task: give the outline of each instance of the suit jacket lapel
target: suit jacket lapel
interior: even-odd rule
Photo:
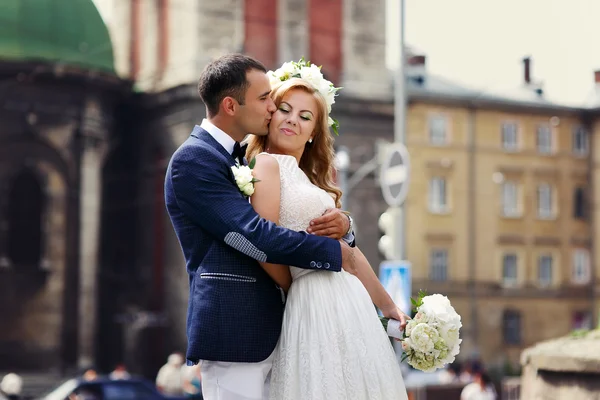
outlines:
[[[192,131],[191,136],[195,137],[200,140],[205,142],[218,151],[230,162],[230,166],[235,164],[235,160],[232,155],[225,150],[208,132],[200,127],[201,126],[196,125]]]

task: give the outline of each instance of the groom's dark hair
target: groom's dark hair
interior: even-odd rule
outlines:
[[[266,73],[267,71],[264,65],[254,58],[240,54],[227,54],[211,62],[206,66],[201,74],[198,85],[198,92],[208,111],[208,116],[211,117],[218,113],[221,101],[226,97],[233,97],[239,104],[243,105],[245,100],[245,93],[249,86],[246,76],[247,72],[255,69]]]

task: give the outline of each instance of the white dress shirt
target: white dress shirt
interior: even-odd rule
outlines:
[[[209,133],[229,154],[233,153],[234,146],[236,142],[233,138],[216,126],[206,119],[203,120],[200,127]]]

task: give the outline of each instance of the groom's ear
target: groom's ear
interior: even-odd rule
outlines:
[[[226,115],[233,116],[235,113],[238,105],[236,100],[231,97],[227,96],[225,97],[224,97],[221,103],[221,107],[223,111],[224,111]]]

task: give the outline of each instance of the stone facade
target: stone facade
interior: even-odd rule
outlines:
[[[413,266],[413,288],[448,294],[464,320],[462,357],[479,356],[488,365],[500,368],[507,363],[516,368],[521,350],[539,341],[566,334],[580,324],[590,325],[595,312],[593,296],[593,265],[587,258],[585,277],[578,279],[576,275],[575,253],[591,255],[592,223],[588,208],[586,216],[575,216],[574,192],[578,188],[587,188],[590,183],[589,152],[582,156],[572,152],[573,133],[581,126],[587,129],[584,111],[555,108],[509,107],[498,105],[453,103],[415,98],[409,105],[407,145],[411,156],[412,182],[406,205],[408,218],[407,255]],[[540,154],[537,149],[536,133],[539,126],[549,125],[551,121],[561,121],[552,127],[553,148],[550,154]],[[518,121],[518,150],[506,151],[502,146],[502,125],[504,121]],[[548,182],[552,188],[552,216],[539,217],[537,187]],[[517,213],[506,216],[503,205],[503,186],[505,182],[517,182]],[[440,177],[445,183],[445,206],[441,209],[432,208],[431,180]],[[432,143],[430,125],[438,117],[445,119],[446,143]],[[547,283],[540,280],[540,259],[543,255],[551,257],[551,270]],[[436,274],[432,253],[442,251],[446,258],[443,275]],[[504,263],[507,255],[516,255],[515,272],[507,278]],[[509,323],[514,323],[514,337],[506,338]]]
[[[594,400],[599,398],[600,388],[600,332],[596,330],[589,333],[547,341],[527,349],[523,353],[521,359],[523,369],[520,398],[535,400],[539,399],[550,400],[574,399],[583,400]]]
[[[0,334],[1,367],[39,368],[60,367],[67,363],[89,363],[93,356],[97,302],[95,284],[97,276],[98,245],[102,162],[108,134],[114,122],[111,117],[115,94],[124,83],[113,78],[66,73],[59,76],[50,72],[34,73],[36,66],[29,64],[16,65],[21,72],[15,76],[7,75],[0,98],[0,118],[3,122],[0,134],[0,185],[3,194],[0,215],[0,283],[1,325],[7,327]],[[81,85],[86,85],[87,90],[81,90]]]

